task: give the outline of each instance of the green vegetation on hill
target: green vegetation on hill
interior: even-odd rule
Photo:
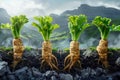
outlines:
[[[120,48],[116,48],[112,47],[113,48],[108,48],[108,51],[120,51]],[[96,47],[90,47],[88,48],[92,50],[92,51],[96,51]]]
[[[61,32],[63,33],[57,32],[55,32],[51,35],[50,40],[53,42],[66,39],[70,37],[68,32]]]

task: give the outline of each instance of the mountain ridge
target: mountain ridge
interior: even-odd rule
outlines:
[[[0,8],[0,25],[2,23],[6,23],[10,22],[9,19],[10,17],[6,10],[2,8]]]

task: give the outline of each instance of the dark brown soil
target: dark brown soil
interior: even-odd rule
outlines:
[[[81,56],[80,57],[81,62],[82,66],[82,69],[79,68],[79,65],[76,64],[71,70],[70,72],[65,71],[61,70],[65,67],[63,66],[64,58],[70,53],[63,51],[53,51],[53,54],[57,57],[59,65],[59,67],[60,71],[55,71],[50,69],[50,67],[46,65],[44,68],[40,69],[41,64],[40,66],[41,49],[33,49],[29,50],[25,50],[24,53],[22,60],[16,67],[14,70],[11,66],[13,58],[12,56],[13,52],[9,50],[3,51],[0,50],[0,63],[5,62],[9,63],[8,64],[0,66],[0,73],[0,80],[34,80],[68,80],[67,78],[65,79],[62,78],[63,75],[61,74],[67,75],[63,77],[65,77],[68,76],[69,80],[120,80],[120,51],[118,50],[109,50],[108,59],[110,66],[108,69],[105,69],[100,62],[100,64],[98,64],[98,56],[97,51],[86,50],[86,49],[80,51]],[[26,74],[30,77],[25,77],[24,74]],[[4,67],[6,71],[2,71]],[[1,72],[5,72],[3,73],[1,73]],[[39,78],[40,76],[41,78],[41,79]],[[24,76],[19,76],[22,75]],[[27,72],[24,72],[25,71]],[[50,75],[47,75],[48,74]],[[36,75],[38,76],[35,76]],[[55,76],[56,75],[58,76]]]

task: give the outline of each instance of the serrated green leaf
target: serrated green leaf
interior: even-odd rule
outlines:
[[[81,15],[77,15],[69,16],[68,21],[68,27],[70,31],[72,38],[72,40],[76,40],[75,41],[79,39],[81,33],[88,27],[89,27],[89,23],[87,23],[87,16],[86,16],[82,14]]]
[[[120,31],[120,25],[116,26],[115,25],[112,31]]]
[[[6,24],[1,24],[1,29],[11,29],[11,25],[8,23]]]
[[[54,24],[53,27],[54,30],[60,27],[59,26],[58,24]]]
[[[109,18],[98,16],[96,16],[94,20],[92,21],[92,25],[93,24],[98,27],[99,30],[101,34],[101,38],[105,40],[107,39],[110,32],[111,31],[119,31],[120,29],[120,27],[118,26],[113,25],[115,24],[111,25],[111,19]]]
[[[15,16],[10,18],[11,24],[2,24],[1,26],[4,28],[11,29],[12,33],[14,38],[19,38],[20,37],[20,33],[21,29],[25,23],[29,22],[28,21],[27,17],[25,15],[21,15],[19,16]]]
[[[38,21],[38,24],[34,22],[34,23],[31,24],[34,26],[36,26],[43,37],[44,40],[50,40],[50,36],[53,30],[57,29],[59,26],[58,24],[52,24],[53,18],[50,16],[43,16],[45,17],[41,16],[37,16],[33,18],[37,21]]]

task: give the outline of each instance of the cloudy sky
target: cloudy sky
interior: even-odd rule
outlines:
[[[59,14],[66,10],[70,10],[78,8],[81,4],[88,4],[92,6],[100,6],[113,7],[119,9],[120,9],[120,0],[0,0],[0,8],[2,8],[6,9],[9,15],[13,16],[15,15],[24,14],[30,17],[37,15],[49,15],[51,13]]]

